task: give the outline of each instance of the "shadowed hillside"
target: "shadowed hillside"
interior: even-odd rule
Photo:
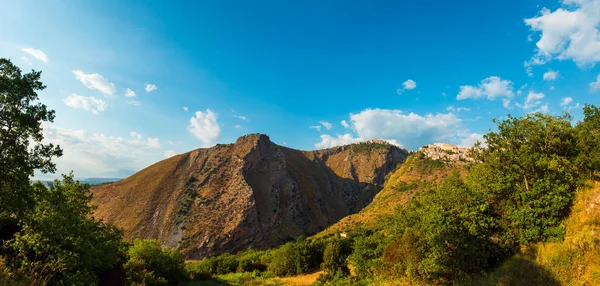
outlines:
[[[358,211],[365,207],[383,187],[386,175],[397,167],[408,155],[407,151],[380,141],[355,144],[317,151],[300,151],[276,145],[265,135],[254,134],[241,137],[233,144],[218,145],[211,148],[199,149],[161,161],[119,182],[94,187],[94,204],[99,205],[95,215],[124,229],[127,238],[157,238],[165,244],[179,248],[188,258],[198,258],[210,255],[241,250],[248,247],[261,248],[273,247],[301,235],[316,233],[347,215]]]

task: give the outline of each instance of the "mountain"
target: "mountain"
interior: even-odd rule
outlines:
[[[408,156],[409,152],[380,140],[376,140],[316,151],[301,151],[277,145],[271,142],[267,135],[252,134],[241,137],[233,144],[220,144],[210,148],[198,149],[163,160],[121,181],[93,187],[94,198],[93,203],[99,206],[95,215],[124,229],[126,238],[156,238],[166,245],[179,248],[187,258],[197,258],[228,252],[235,252],[249,247],[262,248],[273,247],[302,235],[315,234],[344,217],[362,210],[384,186],[386,175],[397,168]]]

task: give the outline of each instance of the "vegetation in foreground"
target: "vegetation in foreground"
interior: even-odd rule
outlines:
[[[531,114],[498,122],[498,131],[486,134],[487,148],[474,147],[477,162],[465,176],[457,171],[437,186],[428,185],[406,204],[380,219],[378,223],[344,235],[308,239],[302,238],[275,249],[261,251],[249,250],[235,254],[227,254],[187,263],[178,251],[163,247],[155,240],[124,241],[121,230],[94,218],[89,185],[76,182],[71,174],[49,186],[29,181],[35,171],[52,172],[56,169],[51,160],[62,155],[61,147],[43,143],[42,124],[54,120],[54,113],[38,101],[37,92],[45,88],[40,80],[41,72],[23,73],[7,59],[0,59],[0,240],[0,285],[222,285],[233,284],[256,285],[281,285],[283,281],[276,278],[325,271],[314,284],[321,285],[367,285],[377,283],[495,285],[504,284],[543,285],[576,284],[600,284],[600,242],[596,235],[600,224],[600,212],[597,208],[600,185],[584,186],[600,168],[600,109],[589,105],[584,106],[584,120],[573,126],[571,117]]]

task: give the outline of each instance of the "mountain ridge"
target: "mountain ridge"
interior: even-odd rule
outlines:
[[[188,258],[199,258],[211,255],[242,250],[248,247],[266,248],[275,246],[299,236],[314,234],[349,214],[354,213],[364,208],[383,187],[386,175],[404,161],[410,152],[383,141],[350,144],[321,150],[303,151],[277,145],[265,134],[250,134],[240,137],[232,144],[219,144],[213,147],[196,149],[158,162],[118,182],[93,187],[94,204],[98,205],[96,216],[123,228],[128,239],[139,238],[156,238],[166,245],[179,248]]]

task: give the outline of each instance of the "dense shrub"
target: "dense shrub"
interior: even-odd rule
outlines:
[[[491,241],[491,236],[497,228],[493,219],[491,206],[484,201],[464,185],[456,171],[444,181],[444,185],[423,192],[395,215],[393,227],[394,232],[401,235],[386,248],[384,257],[389,273],[405,276],[414,279],[421,279],[429,281],[450,281],[459,280],[480,272],[491,267],[502,255],[503,251]]]
[[[323,253],[324,249],[322,241],[314,240],[309,241],[300,239],[295,243],[288,243],[277,249],[272,252],[270,260],[268,264],[267,269],[275,275],[280,276],[299,275],[297,274],[307,273],[319,267],[319,266],[323,260]]]
[[[321,268],[330,274],[334,276],[342,274],[343,275],[349,275],[349,269],[346,260],[351,253],[352,249],[351,243],[349,239],[335,238],[330,240],[325,249],[323,255],[323,262]]]
[[[123,266],[126,272],[126,281],[132,285],[176,285],[187,279],[187,276],[184,270],[185,262],[183,256],[178,252],[170,248],[163,248],[158,240],[135,240],[132,246],[127,250],[128,260]]]
[[[236,254],[238,265],[237,272],[246,272],[261,271],[261,272],[266,270],[266,266],[262,260],[264,253],[252,250],[249,250],[244,252]]]
[[[380,268],[383,251],[386,245],[386,240],[381,233],[372,234],[368,233],[367,234],[355,237],[353,243],[353,250],[349,258],[356,274],[362,277],[367,277],[372,275]]]

